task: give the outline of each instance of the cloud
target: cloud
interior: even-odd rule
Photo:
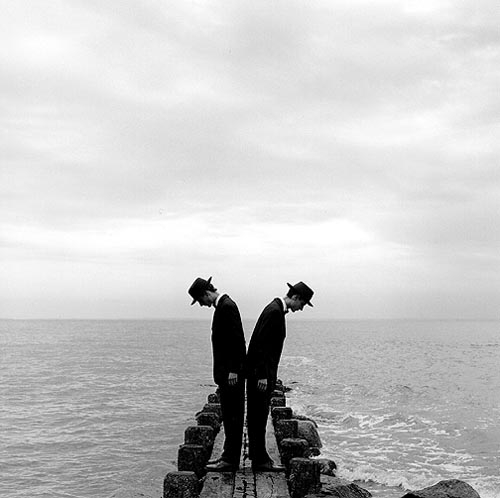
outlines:
[[[406,310],[401,291],[413,289],[419,303],[426,302],[424,287],[462,287],[460,273],[474,282],[470,292],[487,293],[491,311],[499,308],[491,282],[497,282],[499,159],[498,133],[500,38],[495,22],[496,2],[400,1],[395,0],[303,3],[291,1],[255,2],[121,2],[75,1],[42,4],[20,1],[7,6],[0,22],[0,115],[2,168],[0,175],[0,222],[4,252],[15,271],[3,266],[4,277],[11,282],[26,282],[22,266],[32,260],[31,272],[56,271],[58,261],[79,274],[96,275],[91,265],[112,264],[135,275],[151,296],[160,288],[148,282],[142,269],[156,266],[179,285],[194,271],[232,272],[228,284],[236,287],[249,271],[267,293],[290,272],[302,280],[301,269],[328,295],[341,300],[345,310],[353,310],[348,300],[322,284],[331,275],[340,276],[344,292],[363,302],[359,314],[373,314],[375,309],[364,296],[363,281],[372,297],[386,288],[383,309]],[[113,277],[109,282],[109,296],[121,280]]]

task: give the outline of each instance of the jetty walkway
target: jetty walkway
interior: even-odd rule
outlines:
[[[285,472],[253,472],[251,462],[248,458],[248,440],[245,426],[244,433],[242,457],[240,464],[240,468],[236,473],[228,472],[221,473],[211,472],[206,475],[199,498],[290,498]],[[272,459],[277,463],[282,463],[277,444],[273,425],[270,418],[268,421],[266,437],[267,449]],[[224,438],[223,428],[222,428],[215,439],[212,455],[221,455]]]
[[[297,498],[320,489],[320,466],[318,461],[308,458],[321,445],[314,422],[294,420],[292,409],[286,406],[285,389],[281,384],[271,397],[271,412],[267,422],[266,443],[268,452],[275,463],[283,467],[283,471],[271,472],[253,471],[248,455],[248,440],[246,424],[244,428],[242,455],[238,472],[206,472],[207,460],[221,456],[224,442],[224,431],[221,421],[221,412],[217,393],[209,395],[208,402],[196,416],[197,426],[188,427],[185,432],[185,442],[180,446],[178,456],[178,471],[167,474],[164,480],[164,491],[163,498]],[[306,424],[308,430],[299,430],[299,424]]]

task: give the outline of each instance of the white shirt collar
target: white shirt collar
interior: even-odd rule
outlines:
[[[285,301],[284,298],[279,297],[281,298],[279,298],[282,302],[285,315],[288,311],[288,309]]]
[[[216,299],[214,303],[214,307],[216,308],[219,302],[219,301],[223,295],[226,295],[223,293],[219,293],[219,294]]]

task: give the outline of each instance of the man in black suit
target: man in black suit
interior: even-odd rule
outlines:
[[[302,311],[305,305],[314,306],[309,302],[314,293],[305,283],[300,282],[292,286],[288,284],[289,290],[285,298],[276,298],[264,308],[255,326],[249,345],[246,364],[247,378],[247,423],[249,443],[249,455],[254,470],[267,471],[282,470],[282,468],[275,466],[267,451],[265,439],[267,420],[269,415],[270,401],[271,394],[276,384],[278,367],[286,334],[285,314],[289,311]]]
[[[187,291],[193,299],[192,305],[197,302],[202,306],[215,307],[212,323],[213,379],[219,388],[219,393],[225,437],[223,452],[220,458],[212,464],[206,466],[208,471],[236,471],[239,466],[242,442],[243,425],[244,421],[245,383],[243,371],[246,351],[246,347],[241,318],[237,305],[228,295],[219,293],[212,283],[211,277],[207,280],[198,277]]]

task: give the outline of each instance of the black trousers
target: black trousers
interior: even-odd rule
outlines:
[[[244,417],[245,389],[244,378],[234,386],[224,385],[219,385],[219,392],[223,423],[225,438],[223,450],[221,457],[224,461],[235,465],[239,465],[242,444]]]
[[[253,466],[268,462],[270,458],[266,448],[266,429],[270,406],[271,393],[273,389],[273,385],[268,385],[268,389],[264,392],[257,390],[257,379],[249,378],[247,381],[247,423],[249,450],[249,457],[252,461]]]

